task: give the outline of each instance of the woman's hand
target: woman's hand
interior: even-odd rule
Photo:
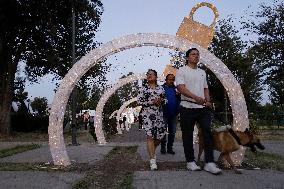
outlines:
[[[158,98],[157,98],[153,100],[153,104],[158,107],[162,105],[164,100],[164,99],[160,97]]]

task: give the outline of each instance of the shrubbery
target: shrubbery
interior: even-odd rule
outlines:
[[[21,132],[29,132],[36,131],[47,132],[49,123],[49,117],[47,116],[34,116],[30,114],[24,113],[18,113],[16,114],[12,114],[11,119],[11,123],[12,131]]]

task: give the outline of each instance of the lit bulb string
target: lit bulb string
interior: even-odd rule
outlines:
[[[116,110],[110,115],[109,119],[112,119],[115,114],[117,114],[118,110]]]
[[[112,94],[121,87],[126,84],[140,79],[144,79],[145,77],[145,72],[144,74],[132,75],[126,77],[121,79],[112,87],[106,90],[106,91],[102,96],[99,101],[96,108],[95,120],[95,131],[96,133],[100,131],[102,127],[102,114],[104,106],[107,101]],[[100,141],[98,137],[99,144],[106,144],[106,142],[104,138],[99,138],[101,139]],[[121,128],[118,126],[117,127],[118,134],[122,134]],[[120,115],[118,109],[117,115]],[[116,120],[118,120],[117,116],[116,115]],[[120,124],[116,124],[118,125]]]
[[[120,127],[119,120],[121,119],[121,115],[122,113],[128,105],[136,101],[137,101],[137,97],[133,98],[125,102],[124,103],[120,108],[117,113],[116,119],[117,121],[117,130],[119,131],[118,134],[122,134],[121,125]]]
[[[55,165],[63,165],[65,166],[70,165],[70,161],[66,151],[63,134],[63,119],[68,99],[75,85],[86,72],[90,69],[102,58],[106,58],[107,56],[124,50],[141,46],[154,46],[172,49],[184,52],[190,48],[197,48],[200,53],[200,61],[209,69],[210,69],[227,89],[227,91],[234,116],[233,119],[233,127],[243,131],[248,125],[248,113],[243,94],[239,84],[230,71],[223,62],[206,49],[197,44],[194,43],[183,38],[172,35],[156,33],[139,33],[125,36],[106,43],[97,48],[90,51],[77,62],[68,72],[62,80],[58,89],[54,96],[50,112],[48,133],[49,135],[49,144],[52,157]],[[96,133],[98,133],[98,138],[100,142],[104,142],[104,134],[101,127],[97,127]],[[243,158],[238,157],[241,161]],[[228,88],[225,86],[233,86]]]
[[[138,74],[136,75],[134,74],[121,79],[119,79],[119,81],[110,88],[106,90],[106,91],[102,96],[99,101],[97,105],[95,117],[95,125],[95,131],[97,127],[99,130],[102,126],[102,112],[104,108],[105,104],[111,95],[113,95],[115,92],[117,90],[124,85],[125,85],[128,83],[138,80],[145,79],[146,77],[146,73],[142,73],[144,74]],[[125,108],[123,104],[118,111],[117,109],[117,114],[116,118],[117,122],[117,128],[118,134],[122,134],[121,128],[119,124],[119,121],[121,113]],[[162,75],[158,77],[158,80],[162,81],[164,80],[164,76]],[[106,144],[106,142],[104,139],[102,142],[98,140],[100,145]],[[125,104],[126,103],[127,105],[127,102],[123,103]]]

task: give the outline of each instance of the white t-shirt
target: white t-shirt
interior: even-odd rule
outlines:
[[[192,93],[202,98],[205,98],[204,89],[204,88],[208,88],[206,77],[206,74],[204,70],[197,68],[198,69],[193,69],[188,66],[184,66],[180,68],[179,69],[176,74],[176,85],[183,84],[185,84],[185,87]],[[189,98],[183,95],[181,95],[181,101],[180,105],[186,108],[203,108],[204,106],[193,103],[188,102],[182,100],[196,101],[191,98]]]

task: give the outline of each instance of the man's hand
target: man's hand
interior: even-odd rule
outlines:
[[[204,105],[205,105],[205,107],[213,108],[212,107],[212,103],[210,101],[206,101]]]
[[[206,101],[204,101],[206,100],[202,98],[197,96],[197,97],[194,98],[194,100],[195,100],[197,104],[202,105],[204,105]]]

